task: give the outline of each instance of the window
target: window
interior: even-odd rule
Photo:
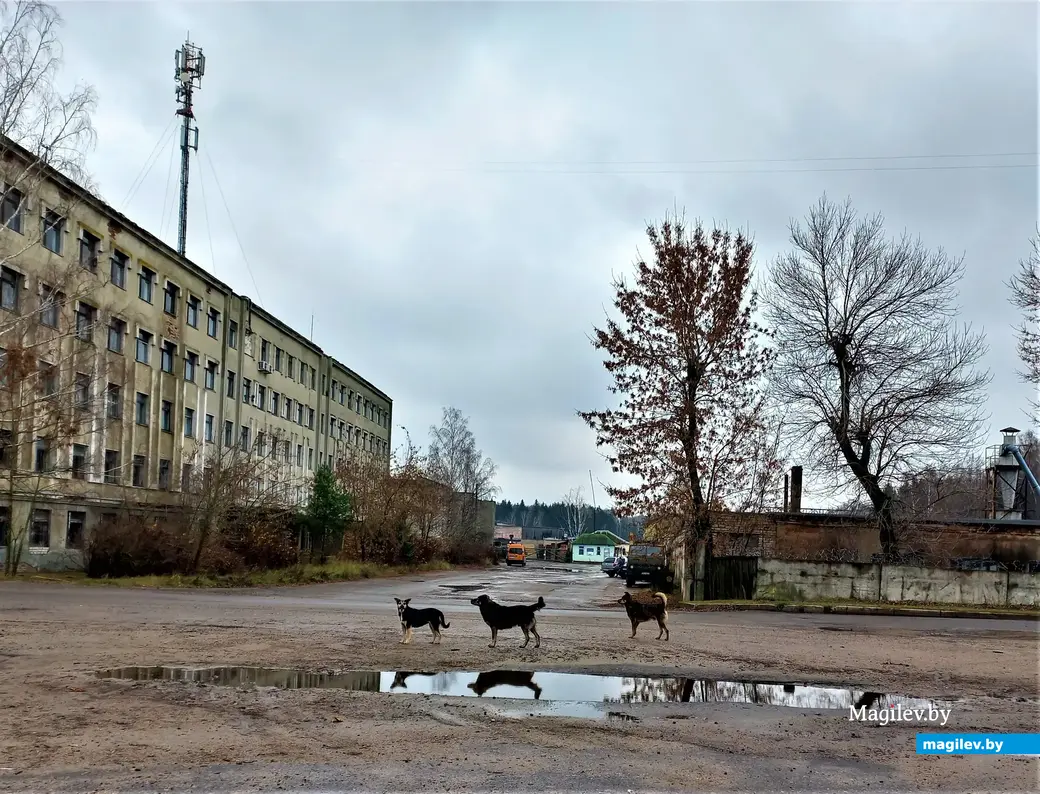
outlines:
[[[52,450],[49,441],[44,438],[37,438],[34,444],[34,471],[39,472],[49,472],[52,468]]]
[[[295,358],[291,355],[287,355],[287,368],[286,373],[289,378],[294,379],[295,377]]]
[[[85,531],[86,515],[85,511],[69,511],[68,515],[65,545],[67,549],[82,549],[83,545]]]
[[[227,373],[227,397],[234,399],[236,395],[236,373],[229,370]]]
[[[136,360],[141,363],[145,364],[149,364],[150,360],[150,349],[154,335],[146,331],[139,328],[136,347]]]
[[[15,232],[22,233],[23,209],[23,196],[22,192],[12,187],[7,187],[3,195],[2,205],[0,205],[0,221],[5,226]]]
[[[287,396],[284,401],[284,405],[283,418],[287,419],[291,421],[292,417],[292,410],[293,400]]]
[[[238,324],[234,321],[229,321],[228,326],[228,348],[237,349],[237,344]]]
[[[159,466],[158,486],[160,490],[168,491],[170,488],[170,483],[171,461],[166,459],[160,459]]]
[[[309,415],[308,420],[308,428],[312,430],[315,428],[315,410],[309,406],[308,408]]]
[[[199,319],[201,307],[201,300],[194,296],[189,296],[187,303],[187,321],[188,325],[194,328],[198,328]]]
[[[296,405],[296,423],[302,425],[304,424],[304,407],[301,403],[297,402]]]
[[[100,245],[100,239],[95,235],[85,229],[81,229],[79,260],[81,266],[86,269],[92,272],[96,272],[97,268]]]
[[[52,288],[46,285],[42,285],[40,320],[40,324],[53,328],[57,328],[59,323],[60,309],[63,302],[63,296]]]
[[[117,353],[122,354],[124,349],[124,342],[127,326],[126,322],[118,318],[113,317],[110,321],[108,333],[108,339],[107,346],[108,350]]]
[[[186,406],[184,417],[184,437],[195,438],[195,430],[194,425],[195,409]]]
[[[135,487],[145,487],[146,479],[146,457],[142,455],[134,455],[132,465],[132,485]]]
[[[171,282],[167,282],[164,292],[164,312],[173,316],[177,316],[179,294],[180,288]]]
[[[224,445],[227,447],[231,447],[233,443],[233,423],[230,421],[225,421],[224,426]]]
[[[196,372],[199,358],[198,354],[191,352],[187,352],[185,355],[184,380],[190,382],[195,382],[196,376]]]
[[[271,406],[271,413],[276,416],[279,416],[280,404],[280,395],[278,392],[272,391]]]
[[[219,329],[220,313],[216,308],[210,308],[207,319],[207,334],[213,338],[217,338]]]
[[[81,301],[79,302],[76,314],[76,335],[81,341],[93,342],[93,331],[97,316],[97,308]]]
[[[149,422],[149,396],[142,393],[136,393],[136,405],[135,420],[138,425],[144,426],[148,426]]]
[[[46,397],[56,397],[59,387],[58,380],[58,373],[56,367],[45,362],[40,362],[39,369],[40,386],[42,394]]]
[[[250,403],[252,384],[251,380],[247,378],[243,378],[242,385],[242,402],[247,404]]]
[[[266,400],[267,396],[267,391],[265,386],[261,384],[256,384],[256,404],[260,410],[266,410],[267,404]]]
[[[16,449],[14,445],[14,435],[12,430],[7,428],[0,428],[0,466],[9,467],[15,463],[15,457]]]
[[[204,422],[204,440],[207,442],[214,442],[214,416],[211,414],[206,414]]]
[[[286,463],[290,462],[291,458],[291,442],[287,440],[283,442],[283,451],[284,459]]]
[[[302,444],[297,444],[296,453],[296,465],[302,467],[303,463],[303,448]]]
[[[0,271],[0,308],[11,310],[16,310],[19,305],[19,297],[22,280],[21,274],[7,267],[3,267]]]
[[[66,220],[60,215],[52,210],[46,210],[41,218],[42,234],[42,244],[48,250],[59,255],[63,254],[63,243]]]
[[[190,464],[182,464],[181,483],[181,492],[187,492],[191,490],[191,481],[193,473],[193,466]]]
[[[120,472],[120,452],[116,450],[105,450],[105,468],[104,479],[107,484],[118,484],[120,480],[119,474]]]
[[[247,451],[250,449],[250,429],[247,425],[240,428],[240,445],[242,450]]]
[[[263,457],[266,453],[266,438],[264,432],[259,432],[256,439],[256,450],[258,457]]]
[[[161,403],[160,425],[162,432],[172,432],[172,402],[167,400],[162,400]]]
[[[73,444],[71,474],[73,479],[84,480],[86,477],[88,447],[82,444]]]
[[[119,251],[113,251],[110,263],[110,276],[112,284],[122,289],[126,289],[126,280],[129,262],[129,257],[125,254]]]
[[[308,469],[312,471],[314,467],[313,464],[313,449],[308,448],[307,453]]]
[[[91,379],[88,374],[76,373],[74,383],[74,407],[79,410],[85,410],[89,409],[91,401]]]
[[[218,364],[214,361],[208,361],[206,368],[204,381],[205,383],[205,388],[209,390],[215,390],[215,386],[217,369]]]
[[[311,368],[310,373],[310,389],[315,391],[316,387],[316,373],[315,369]]]
[[[173,342],[167,341],[162,342],[161,357],[161,367],[162,371],[171,374],[174,372],[174,363],[177,350],[177,346]]]
[[[339,390],[339,386],[336,380],[332,379],[331,384],[330,391],[329,395],[330,399],[335,400],[338,398]]]
[[[106,414],[109,419],[118,420],[122,418],[122,408],[121,385],[113,383],[108,383],[106,391]]]
[[[274,367],[278,372],[282,372],[282,350],[276,346],[275,349],[275,362]]]
[[[0,547],[6,546],[8,541],[8,535],[10,531],[10,508],[6,506],[0,506]]]
[[[155,277],[155,272],[146,267],[142,267],[139,276],[139,298],[149,303],[152,303]]]
[[[30,547],[43,548],[50,548],[50,535],[51,513],[49,510],[41,509],[34,510],[29,542]]]
[[[260,361],[265,363],[269,361],[269,349],[270,345],[267,340],[261,339],[260,350]]]

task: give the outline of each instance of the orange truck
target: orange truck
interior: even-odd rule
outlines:
[[[526,550],[522,543],[516,542],[510,542],[507,547],[506,554],[506,561],[507,565],[515,565],[526,566]]]

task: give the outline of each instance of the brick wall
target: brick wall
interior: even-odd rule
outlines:
[[[715,556],[757,556],[776,559],[848,562],[868,562],[873,554],[881,552],[876,524],[871,519],[820,514],[752,514],[718,513],[713,516]],[[994,558],[1003,562],[1040,559],[1040,525],[1032,526],[1025,523],[964,523],[922,522],[900,531],[900,550],[918,552],[927,564],[943,565],[958,557]]]

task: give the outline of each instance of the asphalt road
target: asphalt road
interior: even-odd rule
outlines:
[[[0,582],[0,791],[467,790],[629,790],[930,789],[1017,790],[1036,775],[1036,761],[1005,759],[919,759],[912,750],[915,726],[851,727],[842,712],[729,703],[632,707],[637,721],[614,724],[555,718],[504,720],[473,699],[306,690],[291,691],[96,680],[92,671],[127,664],[247,664],[305,669],[450,670],[520,669],[633,676],[671,674],[725,681],[802,681],[926,697],[964,695],[950,728],[972,732],[1034,729],[1038,624],[1025,621],[742,612],[673,613],[671,642],[658,642],[652,626],[631,640],[622,608],[614,603],[626,589],[593,566],[532,563],[523,569],[502,567],[336,584],[247,590],[135,589],[38,582]],[[493,651],[472,598],[482,592],[504,603],[529,603],[543,596],[543,647],[521,649],[518,631],[507,635]],[[399,645],[394,596],[443,609],[453,626],[444,645]],[[503,763],[502,746],[510,749],[512,763]]]
[[[531,562],[525,567],[498,566],[481,572],[470,570],[343,583],[243,590],[209,589],[136,589],[131,600],[124,588],[19,582],[0,583],[0,611],[66,611],[70,601],[84,608],[111,606],[128,618],[153,615],[157,609],[170,612],[174,621],[192,622],[198,609],[219,605],[229,616],[238,610],[249,611],[265,607],[276,611],[306,609],[369,612],[394,612],[394,597],[411,598],[415,607],[436,607],[449,614],[476,610],[468,601],[484,592],[501,603],[530,603],[543,596],[547,612],[616,621],[622,608],[615,603],[625,591],[624,582],[601,573],[598,566]],[[854,629],[892,629],[936,633],[1003,633],[1032,632],[1040,636],[1040,625],[1033,621],[910,617],[871,615],[835,615],[742,611],[723,611],[697,614],[699,625],[828,627]]]

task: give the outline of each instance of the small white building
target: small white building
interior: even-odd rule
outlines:
[[[605,559],[611,558],[621,554],[628,554],[629,542],[606,530],[593,533],[587,533],[580,535],[571,542],[572,556],[572,562],[581,562],[600,563]]]

